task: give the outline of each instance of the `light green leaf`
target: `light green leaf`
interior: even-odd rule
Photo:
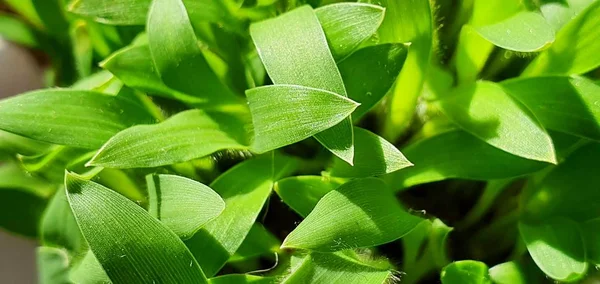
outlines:
[[[526,175],[542,169],[548,165],[541,162],[529,160],[512,155],[496,148],[463,131],[453,130],[417,142],[402,150],[404,154],[415,166],[384,176],[384,180],[389,184],[395,186],[394,190],[398,190],[419,184],[453,178],[472,179],[477,180],[500,179]]]
[[[554,42],[554,31],[552,28],[541,15],[535,12],[520,12],[507,19],[491,25],[475,27],[475,30],[485,39],[497,46],[506,49],[521,52],[535,52],[544,49]]]
[[[340,159],[336,157],[330,172],[332,176],[341,177],[368,177],[390,173],[408,167],[413,166],[396,147],[381,137],[365,129],[354,127],[355,143],[355,164],[351,166]]]
[[[546,283],[547,281],[543,274],[528,257],[527,261],[512,261],[499,264],[489,269],[490,278],[497,284],[529,284]]]
[[[146,179],[148,187],[149,203],[149,213],[154,217],[158,219],[166,226],[183,239],[187,239],[193,236],[203,225],[219,216],[225,208],[225,204],[219,195],[210,188],[198,182],[182,177],[174,175],[148,175]]]
[[[39,274],[38,278],[39,284],[72,283],[69,280],[69,258],[67,254],[64,250],[52,247],[47,247],[43,246],[36,249],[37,266]]]
[[[54,183],[61,184],[64,180],[65,169],[74,170],[78,165],[82,165],[90,158],[93,153],[88,150],[63,146],[56,146],[44,154],[32,156],[18,156],[21,167],[29,173]]]
[[[221,215],[207,224],[190,239],[186,243],[199,262],[206,275],[214,276],[228,260],[238,249],[251,229],[263,206],[270,194],[274,182],[294,171],[297,165],[295,160],[282,156],[277,155],[273,157],[267,156],[247,161],[236,166],[217,178],[210,186],[214,190],[225,200],[225,209]]]
[[[207,112],[200,110],[189,110],[178,114],[161,123],[153,125],[141,125],[130,128],[117,134],[112,138],[100,149],[88,165],[115,168],[129,168],[154,167],[187,161],[202,157],[224,149],[247,149],[249,145],[247,132],[248,124],[245,115],[230,114]]]
[[[79,20],[72,23],[69,33],[71,39],[75,64],[75,67],[77,71],[79,78],[83,78],[87,77],[91,74],[92,70],[93,58],[94,52],[91,41],[88,26],[85,21]]]
[[[262,153],[298,142],[326,130],[347,118],[356,108],[358,104],[347,98],[325,90],[293,85],[270,85],[247,90],[246,92],[254,126],[255,138],[253,149],[258,152]]]
[[[363,48],[358,50],[337,64],[344,82],[349,98],[361,104],[352,114],[353,121],[357,121],[380,101],[386,94],[392,86],[396,79],[405,61],[407,54],[407,47],[403,44],[383,44]]]
[[[587,261],[591,262],[596,265],[600,265],[600,218],[596,218],[587,221],[581,224],[580,225],[584,237],[586,250],[586,257]]]
[[[115,192],[98,184],[80,178],[69,173],[65,181],[68,199],[78,224],[90,248],[112,281],[120,283],[141,283],[164,282],[187,283],[207,283],[207,279],[192,255],[176,235],[136,204]]]
[[[488,272],[488,268],[486,264],[482,262],[471,260],[464,260],[460,261],[454,262],[445,267],[444,268],[441,273],[441,278],[442,284],[492,284]]]
[[[6,152],[11,154],[32,155],[40,154],[47,151],[52,145],[42,142],[41,142],[0,130],[0,152]]]
[[[292,248],[305,249],[328,252],[363,247],[369,247],[390,242],[400,238],[412,230],[422,219],[404,211],[384,182],[375,178],[353,180],[328,193],[319,201],[314,209],[298,227],[288,235],[282,244],[282,248]],[[316,236],[314,232],[320,232]]]
[[[250,28],[250,33],[263,63],[270,78],[276,84],[289,84],[314,88],[332,92],[341,96],[347,96],[346,90],[339,71],[330,52],[324,32],[314,11],[308,6],[303,6],[292,11],[279,16],[275,18],[252,24]],[[315,136],[317,140],[336,155],[352,165],[354,154],[352,124],[351,118],[344,115],[345,119],[336,121],[335,126]]]
[[[212,107],[216,105],[236,103],[238,99],[219,79],[211,68],[203,55],[189,18],[186,8],[181,0],[154,0],[148,16],[147,31],[150,50],[157,71],[166,86],[202,99]]]
[[[21,95],[0,101],[0,129],[20,135],[42,141],[76,147],[93,149],[98,148],[111,137],[118,132],[133,125],[150,123],[154,120],[143,107],[136,102],[122,96],[109,96],[94,92],[53,89],[49,89],[26,93]]]
[[[333,57],[338,61],[349,55],[363,42],[372,36],[377,30],[383,20],[385,9],[379,6],[361,3],[336,3],[321,7],[315,10],[316,15],[321,25],[327,39]]]
[[[474,84],[464,85],[458,88],[451,94],[446,97],[442,97],[439,103],[444,113],[454,122],[468,132],[491,145],[512,154],[529,159],[552,163],[557,163],[552,140],[530,111],[509,95],[496,83],[481,81]]]
[[[275,191],[283,201],[285,203],[302,217],[306,217],[313,209],[322,197],[342,184],[341,182],[335,179],[319,176],[295,176],[279,180],[274,186]]]
[[[519,230],[523,239],[527,246],[529,253],[539,268],[550,277],[559,281],[572,282],[584,276],[588,268],[583,240],[578,224],[573,221],[563,218],[553,218],[541,224],[528,224],[521,222],[519,224]]]
[[[270,254],[274,252],[279,252],[281,244],[281,242],[260,223],[255,223],[250,230],[242,243],[233,256],[231,256],[228,262],[232,262],[241,261],[260,256]]]
[[[596,0],[566,0],[562,2],[544,1],[540,7],[541,12],[548,22],[556,31],[560,30],[563,26],[573,19],[582,11],[592,3]]]
[[[38,47],[38,41],[33,31],[27,24],[15,17],[8,14],[0,13],[0,36],[5,39],[27,47]]]
[[[388,269],[374,267],[350,257],[342,253],[318,253],[314,252],[299,259],[296,264],[292,263],[292,273],[284,279],[281,284],[321,283],[348,283],[377,284],[386,283],[395,279],[394,272]]]
[[[70,276],[71,280],[75,283],[82,284],[111,284],[112,282],[93,253],[88,249],[83,257],[76,265],[71,267],[71,271]]]
[[[546,50],[534,59],[528,66],[522,74],[522,76],[530,77],[542,75],[565,75],[582,74],[594,69],[600,65],[600,31],[597,27],[600,26],[600,1],[596,1],[579,13],[577,17],[570,21],[557,33],[555,41],[550,48]]]
[[[277,277],[265,277],[246,274],[229,274],[209,279],[209,284],[274,284],[279,283]]]
[[[600,192],[597,188],[598,183],[600,183],[600,176],[596,174],[596,165],[598,160],[600,160],[600,145],[593,143],[580,148],[567,157],[568,158],[546,175],[544,179],[535,186],[535,192],[523,202],[523,211],[524,217],[534,220],[546,220],[551,217],[562,216],[578,221],[586,221],[600,216]]]
[[[33,5],[33,0],[4,0],[3,2],[7,4],[11,8],[26,19],[37,27],[41,27],[42,25],[41,20],[37,14]]]
[[[522,78],[504,81],[500,84],[507,92],[528,107],[546,128],[596,140],[600,140],[600,105],[597,104],[600,85],[583,77],[551,76],[547,77],[540,77]]]
[[[61,187],[55,194],[48,205],[41,220],[40,229],[41,241],[43,245],[64,248],[68,251],[71,256],[78,254],[82,249],[86,249],[87,245],[82,235],[69,205],[65,190]]]

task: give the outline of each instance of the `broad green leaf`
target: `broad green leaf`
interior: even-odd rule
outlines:
[[[292,273],[283,279],[281,283],[288,284],[315,283],[346,283],[377,284],[386,283],[395,279],[394,272],[390,270],[371,266],[361,262],[342,253],[320,253],[314,252],[300,258],[294,267],[292,265]]]
[[[308,6],[303,6],[292,11],[279,16],[275,18],[252,24],[250,28],[250,33],[263,63],[270,78],[276,84],[288,84],[314,88],[328,91],[346,97],[347,93],[339,71],[330,52],[324,32],[314,11]],[[337,121],[335,126],[329,125],[327,130],[315,136],[318,141],[337,156],[352,164],[354,154],[352,124],[351,118],[344,115],[342,120]]]
[[[586,257],[587,261],[591,262],[596,265],[600,265],[600,218],[595,218],[580,224],[584,238],[585,242],[586,253]]]
[[[305,249],[328,252],[363,247],[369,247],[390,242],[400,238],[412,230],[422,219],[405,212],[383,181],[375,178],[353,180],[326,194],[317,204],[310,214],[286,237],[281,248],[290,248]],[[320,232],[316,236],[314,232]]]
[[[302,217],[306,217],[313,209],[322,197],[342,184],[342,183],[337,180],[320,176],[295,176],[279,180],[274,186],[275,191],[283,201],[285,203]]]
[[[172,232],[135,203],[107,188],[69,173],[65,181],[68,199],[78,224],[90,248],[112,281],[120,283],[145,283],[160,282],[189,283],[207,283],[207,279],[192,255],[175,233]]]
[[[27,24],[15,17],[8,14],[0,13],[0,36],[5,39],[27,47],[38,47],[38,41],[33,31]]]
[[[64,248],[68,251],[70,255],[78,254],[81,250],[87,246],[75,219],[68,202],[65,190],[61,188],[55,194],[48,205],[41,220],[40,229],[41,241],[43,245]]]
[[[122,90],[123,85],[114,75],[107,71],[100,71],[78,81],[69,87],[73,90],[88,90],[100,92],[106,94],[117,95]]]
[[[385,9],[379,6],[361,3],[335,3],[337,4],[326,5],[315,10],[316,15],[321,25],[327,39],[333,57],[338,61],[349,55],[363,42],[372,36],[376,32],[384,17]]]
[[[501,83],[502,87],[511,95],[528,107],[546,128],[596,140],[600,140],[600,105],[597,104],[600,85],[588,79],[580,77],[550,76],[548,77],[536,77],[508,80]]]
[[[4,131],[0,130],[0,152],[5,152],[13,154],[29,155],[33,155],[40,154],[47,151],[52,145],[34,140],[17,135]]]
[[[338,67],[344,82],[349,98],[361,104],[352,114],[352,118],[356,121],[364,115],[380,101],[384,97],[395,81],[405,61],[407,54],[407,47],[403,44],[383,44],[363,48],[358,50],[338,63]]]
[[[279,283],[277,277],[265,277],[253,275],[245,274],[227,274],[229,275],[224,275],[217,277],[209,279],[209,284],[274,284]]]
[[[584,276],[588,268],[586,261],[586,255],[584,241],[578,224],[573,221],[563,218],[552,218],[541,224],[528,224],[521,222],[519,224],[519,230],[522,237],[527,246],[529,253],[539,268],[550,277],[559,281],[572,282]]]
[[[247,90],[246,92],[254,127],[255,139],[252,149],[258,152],[262,153],[298,142],[326,130],[346,119],[359,104],[345,97],[325,90],[293,85],[270,85]]]
[[[249,123],[245,117],[240,115],[209,112],[198,110],[189,110],[178,114],[161,123],[153,125],[141,125],[129,128],[117,134],[103,146],[89,163],[89,165],[116,168],[129,168],[154,167],[192,160],[208,155],[220,150],[229,149],[247,149],[249,144],[246,132]]]
[[[203,225],[212,220],[221,214],[225,207],[225,203],[217,193],[207,186],[193,180],[174,175],[148,175],[146,179],[148,187],[149,203],[149,213],[154,217],[158,219],[166,226],[183,239],[187,239],[193,236]]]
[[[480,180],[501,179],[527,175],[542,169],[548,165],[541,162],[529,160],[512,155],[496,148],[463,131],[453,130],[416,142],[401,151],[415,166],[384,176],[384,180],[397,190],[403,189],[414,185],[453,178]]]
[[[439,102],[443,112],[454,122],[466,131],[493,146],[512,154],[529,159],[552,163],[557,163],[551,138],[528,109],[523,106],[509,95],[496,83],[481,81],[474,84],[464,85],[458,88],[451,94],[442,98]]]
[[[43,246],[36,249],[37,267],[39,273],[38,278],[38,283],[42,284],[71,283],[69,276],[69,258],[66,252],[62,249]]]
[[[135,124],[151,123],[153,119],[141,105],[127,98],[119,96],[109,96],[94,92],[53,89],[48,89],[26,93],[21,95],[0,101],[0,129],[37,140],[58,144],[76,147],[93,149],[98,148],[111,137],[118,132]]]
[[[3,2],[13,10],[22,16],[37,27],[41,27],[42,25],[41,20],[38,15],[33,4],[33,0],[4,0]]]
[[[251,229],[263,206],[270,194],[274,182],[294,171],[296,167],[296,161],[290,158],[277,155],[273,158],[269,155],[244,162],[236,166],[217,178],[210,186],[214,190],[225,200],[225,209],[221,215],[207,224],[190,239],[186,243],[190,250],[196,257],[206,275],[214,276],[228,260],[238,249]]]
[[[486,264],[482,262],[471,260],[464,260],[460,261],[454,262],[445,267],[444,268],[441,273],[441,280],[442,284],[492,284],[488,272],[488,268]]]
[[[600,26],[600,1],[595,1],[577,15],[574,19],[570,21],[557,33],[555,41],[550,48],[546,50],[534,59],[528,66],[522,74],[522,76],[530,77],[542,75],[565,75],[582,74],[594,69],[600,65],[600,31],[597,27]]]
[[[573,153],[564,161],[547,174],[543,180],[535,186],[535,192],[523,202],[524,217],[530,218],[534,220],[546,220],[551,217],[560,216],[566,217],[578,221],[586,221],[600,216],[600,191],[597,190],[597,186],[600,181],[600,177],[596,173],[596,164],[600,157],[600,145],[592,143],[577,150]]]
[[[233,93],[222,83],[211,68],[203,55],[189,18],[186,8],[181,0],[154,0],[149,13],[147,27],[149,46],[156,70],[165,84],[169,87],[205,100],[212,108],[216,105],[236,103],[237,99]]]
[[[381,137],[367,130],[358,127],[354,127],[355,151],[355,164],[351,166],[340,159],[334,157],[334,162],[330,172],[332,176],[341,177],[366,177],[387,174],[413,165],[395,146]]]
[[[498,264],[491,268],[489,270],[490,277],[495,284],[526,284],[547,283],[546,279],[542,272],[541,272],[529,258],[527,261],[512,261]]]
[[[281,245],[281,242],[262,225],[256,222],[246,236],[244,240],[235,253],[227,262],[232,262],[245,260],[263,255],[269,254],[274,252],[278,252]]]
[[[544,49],[554,42],[554,31],[552,28],[541,15],[535,12],[521,12],[509,18],[500,22],[488,26],[475,27],[475,30],[485,39],[497,46],[506,49],[521,52],[535,52]]]
[[[592,3],[596,0],[567,0],[560,2],[548,1],[544,1],[540,7],[541,12],[548,22],[556,31],[560,30],[563,26],[573,19],[582,11]]]

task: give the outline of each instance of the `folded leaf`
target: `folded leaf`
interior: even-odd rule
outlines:
[[[38,279],[38,283],[43,284],[66,283],[70,283],[69,274],[69,258],[67,254],[64,250],[52,247],[47,247],[43,246],[37,248],[36,251],[37,266],[39,274]]]
[[[298,142],[330,128],[348,117],[359,104],[347,98],[325,90],[293,85],[270,85],[247,90],[246,92],[254,126],[255,138],[253,149],[260,153],[265,152]]]
[[[192,160],[205,156],[224,149],[248,149],[247,120],[243,115],[206,112],[201,110],[189,110],[178,114],[161,123],[153,125],[141,125],[130,128],[117,134],[112,138],[100,149],[88,165],[114,168],[131,168],[154,167]]]
[[[457,284],[461,283],[470,284],[492,284],[488,272],[488,268],[486,264],[482,262],[471,260],[464,260],[460,261],[454,262],[445,267],[444,268],[441,273],[441,280],[442,284]]]
[[[600,105],[596,104],[600,85],[583,77],[549,76],[551,77],[536,77],[508,80],[500,84],[508,93],[527,106],[539,120],[544,127],[555,130],[595,140],[600,140]]]
[[[464,85],[448,96],[442,97],[439,103],[444,113],[454,122],[468,132],[491,145],[512,154],[529,159],[546,162],[556,163],[556,158],[551,138],[528,109],[515,100],[498,85],[491,82],[480,81],[475,84]]]
[[[565,75],[582,74],[594,69],[600,65],[600,31],[597,27],[600,26],[600,1],[595,1],[568,23],[557,33],[555,41],[550,48],[546,50],[534,59],[523,72],[522,76],[530,77],[542,75]]]
[[[340,73],[330,52],[324,32],[315,13],[311,7],[303,6],[275,18],[252,24],[250,28],[250,33],[263,63],[270,78],[276,84],[288,84],[309,87],[328,91],[343,96],[347,95]],[[317,140],[333,153],[352,165],[354,155],[352,125],[351,119],[345,115],[343,119],[326,128],[333,128],[314,136]]]
[[[98,283],[108,284],[112,283],[109,277],[104,270],[98,260],[93,253],[88,249],[83,258],[75,265],[77,266],[72,266],[70,274],[71,280],[75,283],[87,284]]]
[[[181,92],[203,99],[212,106],[216,104],[230,104],[238,102],[236,96],[222,83],[208,64],[202,53],[188,15],[186,8],[181,0],[154,0],[148,16],[147,31],[150,50],[156,70],[166,85]]]
[[[409,146],[401,151],[415,166],[384,176],[384,180],[397,188],[393,189],[398,190],[419,184],[453,178],[472,179],[477,180],[500,179],[526,175],[543,169],[547,164],[514,156],[496,148],[463,131],[453,130],[423,140]]]
[[[322,197],[342,184],[342,183],[336,180],[320,176],[296,176],[279,180],[274,186],[275,191],[283,201],[285,203],[292,209],[303,217],[306,217],[313,209]]]
[[[149,203],[149,213],[153,216],[158,219],[175,233],[182,239],[188,239],[205,224],[220,215],[226,205],[219,195],[210,188],[198,182],[182,177],[174,175],[147,175],[146,180],[148,185]]]
[[[143,107],[136,102],[122,96],[110,96],[88,91],[49,89],[26,93],[21,95],[0,101],[0,129],[41,141],[70,146],[91,149],[98,148],[111,137],[118,132],[124,129],[137,124],[151,123],[153,119]]]
[[[354,127],[355,151],[355,162],[352,167],[340,159],[334,158],[333,166],[330,170],[331,176],[344,177],[368,177],[390,173],[413,165],[395,146],[381,137],[365,129]]]
[[[405,61],[407,54],[407,47],[403,44],[383,44],[363,48],[358,50],[338,63],[338,67],[344,82],[349,98],[361,104],[352,114],[352,118],[357,121],[380,101],[390,89],[395,81]]]
[[[239,164],[222,175],[210,185],[225,201],[225,209],[220,216],[208,223],[190,239],[185,242],[199,262],[206,275],[214,276],[228,260],[238,249],[253,226],[259,213],[270,194],[274,181],[279,179],[295,170],[296,164],[295,160],[282,156],[277,155],[273,158],[268,155],[266,157],[262,157]]]
[[[107,188],[69,173],[65,181],[68,199],[78,224],[90,248],[112,281],[119,283],[149,283],[156,282],[193,283],[207,283],[207,279],[193,256],[177,236],[135,203]]]
[[[583,239],[578,224],[573,221],[562,218],[555,218],[547,221],[542,224],[528,224],[521,222],[519,224],[519,230],[523,240],[527,246],[529,253],[539,268],[550,277],[559,281],[572,282],[584,276],[587,271],[588,267]]]
[[[400,238],[412,230],[422,219],[405,212],[383,181],[373,178],[353,180],[328,193],[319,201],[314,209],[298,227],[288,235],[282,244],[282,248],[294,248],[328,252],[363,247],[369,247],[390,242]],[[313,235],[315,231],[319,232],[318,236]]]
[[[520,12],[509,18],[500,22],[488,26],[475,27],[475,30],[485,39],[497,46],[505,49],[522,52],[533,52],[538,51],[547,47],[554,41],[554,31],[552,28],[541,15],[535,12]]]
[[[334,3],[336,4],[326,5],[315,10],[316,15],[321,25],[334,58],[338,61],[349,55],[363,42],[372,36],[376,32],[384,17],[385,9],[379,6],[361,3]]]

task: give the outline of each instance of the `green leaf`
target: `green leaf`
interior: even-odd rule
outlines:
[[[485,39],[497,46],[506,49],[521,52],[535,52],[544,49],[554,42],[555,36],[552,28],[541,15],[535,12],[520,12],[509,18],[500,22],[488,26],[475,27],[475,30]]]
[[[390,270],[371,266],[365,263],[361,262],[342,253],[318,253],[314,252],[299,259],[296,264],[292,263],[292,272],[280,283],[287,284],[316,283],[354,283],[375,284],[386,283],[395,279],[394,272]]]
[[[556,35],[556,39],[552,46],[534,59],[525,70],[522,74],[522,76],[530,77],[542,75],[563,75],[582,74],[592,70],[600,65],[600,37],[600,29],[596,28],[600,25],[600,2],[596,1],[590,5],[575,18],[567,23]]]
[[[499,264],[489,269],[490,276],[493,282],[499,284],[525,284],[546,283],[547,281],[545,277],[530,259],[526,259],[529,261],[512,261]]]
[[[247,90],[246,92],[254,126],[255,140],[252,149],[258,152],[262,153],[301,141],[328,129],[346,119],[359,104],[345,97],[325,90],[293,85],[270,85]]]
[[[588,268],[583,240],[578,224],[573,221],[563,218],[552,218],[541,224],[528,224],[521,222],[519,224],[519,230],[523,239],[527,246],[529,253],[539,268],[550,277],[559,281],[572,282],[584,276]]]
[[[263,63],[270,78],[276,84],[286,84],[303,86],[328,91],[345,97],[347,94],[340,73],[330,52],[324,32],[314,11],[308,6],[303,6],[275,18],[252,24],[250,28],[250,33]],[[319,142],[337,156],[352,164],[354,153],[352,125],[352,119],[344,115],[346,119],[336,121],[336,126],[330,125],[328,130],[315,136]]]
[[[295,170],[296,166],[296,160],[275,154],[274,158],[268,156],[250,160],[237,165],[217,178],[210,186],[214,190],[225,200],[225,209],[221,215],[207,224],[190,239],[186,243],[199,262],[206,275],[214,276],[233,254],[237,251],[254,224],[258,215],[270,194],[275,181]]]
[[[341,177],[368,177],[390,173],[408,167],[413,166],[395,146],[381,137],[365,129],[354,127],[355,143],[355,164],[351,166],[340,159],[336,157],[330,172],[332,176]]]
[[[71,279],[74,283],[87,284],[110,284],[112,283],[109,277],[104,270],[98,260],[93,253],[89,249],[83,257],[76,265],[71,267]]]
[[[528,109],[523,106],[504,91],[500,86],[490,82],[481,81],[474,84],[464,85],[458,88],[451,94],[446,97],[442,97],[439,103],[444,113],[454,122],[466,131],[493,146],[512,154],[529,159],[552,163],[557,163],[551,138]]]
[[[471,260],[464,260],[460,261],[454,262],[445,267],[444,268],[441,273],[441,278],[442,284],[492,284],[488,272],[488,268],[486,264],[482,262]]]
[[[255,223],[233,256],[231,256],[228,262],[232,262],[241,261],[260,256],[275,252],[278,252],[281,245],[281,242],[262,225],[259,223]]]
[[[188,283],[206,283],[207,279],[192,255],[177,236],[135,203],[107,188],[69,173],[65,181],[68,199],[78,224],[92,251],[112,281],[120,283],[140,283],[165,282]]]
[[[316,15],[326,36],[329,47],[334,58],[338,61],[348,56],[363,42],[372,36],[377,30],[383,20],[385,9],[379,6],[361,3],[336,3],[321,7],[315,10]]]
[[[27,138],[4,131],[0,130],[0,152],[5,152],[13,154],[29,155],[33,155],[40,154],[47,151],[52,145]]]
[[[136,102],[125,97],[104,95],[96,92],[53,89],[48,89],[26,93],[21,95],[0,101],[0,129],[41,141],[76,147],[92,149],[98,148],[111,137],[118,132],[133,125],[153,122],[153,119],[143,107]]]
[[[586,250],[586,260],[596,265],[600,265],[600,218],[596,218],[587,221],[581,224],[580,225],[584,237]]]
[[[38,15],[33,4],[33,0],[4,0],[4,3],[26,19],[37,27],[41,27],[42,25],[41,20]]]
[[[338,63],[338,67],[344,82],[349,98],[361,104],[352,114],[353,121],[357,121],[359,119],[377,104],[386,94],[392,86],[401,70],[407,55],[407,47],[403,44],[383,44],[363,48],[358,50]]]
[[[41,241],[43,245],[64,248],[68,251],[71,256],[78,254],[81,250],[85,248],[87,245],[81,233],[68,202],[65,190],[61,188],[55,194],[48,205],[41,221],[40,228]]]
[[[93,65],[93,49],[88,26],[85,21],[79,20],[72,23],[69,33],[73,47],[73,54],[75,62],[75,67],[78,73],[79,78],[83,78],[87,77],[91,74]]]
[[[224,275],[217,277],[209,279],[209,283],[214,284],[272,284],[279,283],[277,277],[265,277],[246,274],[227,274],[229,275]]]
[[[327,252],[363,247],[369,247],[387,243],[400,238],[412,230],[422,219],[404,211],[384,182],[375,178],[353,180],[328,193],[319,201],[314,209],[299,226],[288,235],[282,244],[282,248],[289,248],[306,249]],[[320,232],[316,237],[314,232]]]
[[[562,216],[578,221],[586,221],[600,216],[600,191],[597,190],[597,185],[600,181],[600,177],[596,173],[596,164],[600,157],[600,145],[593,143],[580,148],[574,152],[564,161],[547,174],[542,181],[535,185],[535,192],[523,202],[524,217],[534,220],[546,220],[551,217]]]
[[[47,247],[43,246],[36,249],[37,266],[39,274],[38,279],[38,283],[42,284],[71,283],[69,276],[69,259],[67,254],[64,250],[52,247]]]
[[[90,158],[93,153],[88,150],[76,148],[72,148],[63,146],[56,146],[47,152],[36,156],[18,156],[22,168],[29,173],[42,178],[48,181],[59,184],[64,181],[65,168],[71,169],[78,168],[75,166],[82,165],[88,159]]]
[[[0,13],[0,35],[5,39],[27,47],[33,48],[38,46],[38,41],[33,31],[27,24],[15,17],[8,14]]]
[[[153,125],[141,125],[129,128],[117,134],[112,138],[100,149],[88,165],[115,168],[131,168],[154,167],[192,160],[205,156],[224,149],[237,149],[242,150],[248,148],[248,137],[246,133],[249,123],[244,115],[216,113],[199,110],[189,110],[178,114],[161,123]]]
[[[146,180],[148,185],[149,203],[149,213],[158,219],[166,226],[183,239],[187,239],[193,236],[203,225],[219,216],[225,208],[225,204],[219,195],[210,188],[198,182],[183,177],[172,175],[147,175]]]
[[[596,0],[566,0],[562,2],[544,1],[540,7],[541,12],[548,22],[556,31],[560,30],[563,26],[573,19],[582,11],[592,3]]]
[[[600,140],[600,107],[597,103],[597,95],[600,91],[600,86],[592,81],[583,77],[548,76],[550,77],[540,77],[522,78],[504,81],[500,84],[508,93],[527,106],[539,120],[544,127],[562,132],[596,140]]]
[[[295,176],[279,180],[274,186],[275,191],[283,201],[285,203],[302,217],[306,217],[313,209],[322,197],[342,184],[342,183],[337,180],[320,176]]]
[[[59,37],[64,36],[64,31],[68,30],[69,24],[64,14],[63,3],[65,3],[61,0],[31,0],[37,14],[41,20],[43,24],[46,31],[51,34]]]
[[[478,180],[501,179],[526,175],[543,169],[547,164],[540,162],[526,159],[515,156],[498,149],[463,131],[454,130],[442,133],[415,143],[402,150],[404,154],[415,166],[384,176],[385,180],[397,190],[420,184],[453,178],[457,178]]]

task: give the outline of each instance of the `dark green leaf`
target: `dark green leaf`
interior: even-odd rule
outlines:
[[[272,284],[279,283],[277,277],[266,277],[244,274],[229,274],[209,279],[209,284]]]
[[[244,240],[235,253],[228,261],[229,262],[241,261],[260,256],[270,254],[274,252],[278,252],[281,245],[281,242],[262,225],[259,223],[255,223],[250,230]]]
[[[585,242],[586,252],[586,257],[587,261],[591,262],[596,265],[600,264],[600,218],[596,218],[580,224],[583,234]]]

